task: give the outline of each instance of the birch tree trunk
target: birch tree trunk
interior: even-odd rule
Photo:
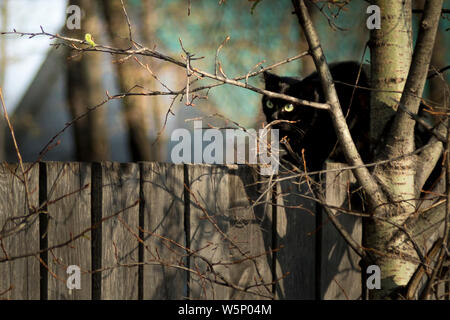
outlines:
[[[372,138],[375,142],[379,139],[388,120],[395,114],[396,108],[396,103],[392,99],[399,100],[405,84],[412,58],[412,37],[411,14],[411,0],[401,1],[379,0],[374,2],[375,5],[379,6],[381,15],[381,29],[375,29],[371,30],[369,43],[371,60],[371,78],[372,88],[379,89],[371,92],[371,122],[370,129]],[[396,91],[399,93],[387,92],[387,91]]]
[[[384,131],[386,144],[376,148],[375,159],[392,159],[415,151],[414,138],[414,130],[415,122],[404,110],[395,108],[400,94],[385,92],[378,90],[392,90],[402,92],[400,103],[411,113],[417,114],[428,70],[442,4],[440,0],[426,2],[419,35],[411,64],[412,41],[411,24],[411,0],[401,1],[378,0],[373,2],[381,8],[381,29],[372,31],[370,40],[373,88],[371,106],[371,133],[374,140],[379,140],[388,119],[395,113],[391,126]],[[413,155],[376,167],[373,173],[388,199],[388,204],[380,205],[386,209],[372,208],[373,219],[366,219],[364,230],[364,245],[371,251],[376,263],[381,268],[381,290],[370,290],[369,297],[373,299],[388,298],[398,298],[402,293],[402,288],[406,287],[417,268],[423,255],[403,231],[403,236],[398,236],[400,228],[418,209],[416,178],[418,155]]]
[[[417,243],[416,238],[427,236],[436,232],[445,211],[438,205],[427,211],[420,211],[419,199],[424,181],[423,172],[430,173],[436,163],[425,159],[438,159],[443,147],[432,138],[422,153],[415,154],[414,136],[415,122],[414,117],[418,112],[431,58],[442,6],[442,0],[427,0],[425,7],[413,56],[412,53],[411,13],[411,0],[399,1],[378,0],[373,2],[381,11],[381,29],[372,32],[370,41],[372,74],[371,137],[376,141],[382,136],[384,144],[375,149],[375,160],[390,160],[378,165],[371,172],[363,164],[345,120],[319,39],[306,8],[304,0],[292,0],[296,14],[303,29],[321,81],[322,87],[337,136],[348,164],[355,167],[352,171],[365,194],[367,204],[366,208],[368,215],[364,220],[363,245],[361,249],[348,234],[340,233],[363,261],[362,272],[366,272],[368,263],[377,265],[381,270],[381,288],[369,291],[370,299],[384,299],[405,297],[409,282],[420,265],[426,264],[424,250]],[[340,230],[339,224],[335,223],[336,229]],[[395,108],[399,104],[403,108]]]

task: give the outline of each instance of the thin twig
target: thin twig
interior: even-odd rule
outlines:
[[[99,44],[95,47],[80,48],[71,46],[72,43],[86,44],[87,43],[83,40],[65,37],[58,34],[53,34],[45,32],[35,33],[29,33],[13,31],[14,32],[1,32],[0,34],[14,34],[22,36],[28,36],[32,37],[39,36],[47,36],[52,39],[55,38],[69,43],[70,44],[62,43],[58,45],[64,45],[72,49],[77,51],[100,52],[121,55],[139,55],[152,57],[156,59],[162,60],[183,68],[186,69],[187,67],[186,63],[178,60],[152,49],[146,48],[145,47],[137,49],[119,49],[104,45]],[[318,103],[296,98],[291,96],[258,88],[248,84],[243,83],[238,80],[245,80],[246,76],[238,77],[240,78],[231,79],[219,76],[191,67],[190,69],[199,77],[205,77],[219,82],[243,88],[262,94],[266,95],[271,98],[276,98],[288,101],[304,107],[311,107],[324,110],[328,110],[330,106],[326,103]],[[153,92],[145,94],[138,94],[141,95],[173,95],[176,93],[158,92]],[[262,70],[249,75],[252,76],[262,73]],[[191,58],[191,60],[200,59],[202,58]]]
[[[98,228],[102,223],[134,207],[139,204],[139,199],[129,206],[122,209],[111,215],[105,217],[90,227],[86,229],[77,235],[75,236],[71,236],[69,240],[60,243],[52,246],[48,248],[40,250],[36,252],[32,252],[19,255],[6,258],[1,258],[0,263],[7,261],[11,261],[32,256],[40,255],[40,254],[48,251],[66,246],[69,244],[82,237],[87,233],[93,230]]]
[[[122,8],[127,22],[129,33],[129,39],[131,44],[133,44],[134,43],[132,35],[132,29],[131,24],[127,11],[123,2],[123,0],[119,0],[121,1]]]
[[[23,177],[23,181],[25,192],[25,197],[26,205],[27,209],[31,212],[32,208],[29,202],[29,191],[28,186],[27,175],[23,165],[23,162],[21,154],[15,137],[14,130],[11,124],[3,97],[2,89],[0,86],[0,98],[2,105],[3,110],[5,119],[6,119],[12,138],[19,163],[22,173]]]
[[[220,51],[226,43],[230,40],[230,36],[227,36],[224,40],[219,46],[216,51],[215,60],[214,68],[215,72],[215,76],[217,76],[217,67],[219,62],[218,60],[218,56]]]

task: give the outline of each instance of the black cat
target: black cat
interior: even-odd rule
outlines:
[[[296,105],[281,99],[275,99],[263,96],[262,101],[264,114],[268,123],[277,120],[287,120],[292,122],[279,122],[273,125],[273,128],[278,129],[286,153],[281,158],[303,169],[303,161],[301,150],[304,149],[304,156],[308,171],[315,171],[322,170],[326,159],[331,159],[338,162],[346,162],[337,142],[337,138],[328,110],[322,110],[306,106]],[[367,66],[361,68],[358,62],[341,62],[330,65],[330,71],[335,82],[335,86],[343,112],[346,118],[352,136],[364,162],[370,161],[369,122],[370,91],[353,87],[359,75],[357,86],[369,88],[369,75]],[[319,77],[316,71],[304,79],[289,77],[281,77],[265,71],[264,76],[266,90],[285,94],[305,100],[324,103],[325,99]]]
[[[304,151],[304,157],[308,171],[318,171],[323,169],[325,160],[329,159],[338,162],[346,162],[343,153],[340,149],[330,115],[328,111],[300,105],[296,105],[281,99],[273,99],[263,95],[262,101],[264,114],[268,123],[275,121],[273,128],[279,129],[281,143],[284,147],[284,154],[281,154],[281,160],[303,170],[302,148]],[[338,62],[330,65],[330,71],[335,82],[336,91],[351,134],[364,163],[368,163],[372,161],[369,136],[370,120],[370,91],[363,88],[370,88],[369,82],[370,78],[369,66],[365,65],[361,68],[358,62]],[[266,90],[285,94],[305,100],[324,103],[325,99],[319,77],[316,71],[304,79],[289,77],[281,77],[265,71],[264,75]],[[429,130],[416,123],[415,132],[415,144],[418,149],[427,144],[432,135]],[[442,156],[422,189],[429,190],[440,177],[442,168]],[[425,107],[422,103],[419,108],[419,114],[422,119],[428,118],[428,122],[436,126],[440,119],[430,119],[430,115],[424,111]],[[375,143],[382,146],[385,142],[385,136],[388,132],[394,118],[393,116],[387,123],[380,140]],[[357,79],[359,88],[353,89]]]

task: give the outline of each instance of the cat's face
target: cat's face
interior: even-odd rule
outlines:
[[[267,122],[270,123],[274,121],[273,128],[279,129],[281,136],[291,133],[295,133],[297,138],[301,138],[305,135],[309,128],[313,126],[318,112],[312,108],[292,103],[281,99],[271,98],[264,95],[262,99],[263,111],[266,117]],[[314,89],[312,84],[305,83],[296,78],[288,77],[280,77],[274,74],[265,72],[264,77],[266,90],[283,94],[310,101],[315,101],[319,102],[319,94]]]

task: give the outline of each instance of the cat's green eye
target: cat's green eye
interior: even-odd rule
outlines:
[[[287,112],[290,112],[294,110],[294,105],[292,104],[288,104],[284,106],[284,110]]]
[[[274,107],[273,103],[269,100],[267,100],[266,104],[267,108],[272,109]]]

